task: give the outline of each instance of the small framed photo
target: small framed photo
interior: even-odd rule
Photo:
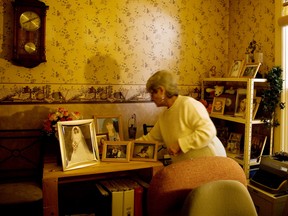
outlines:
[[[267,136],[258,134],[253,134],[251,140],[251,154],[250,158],[253,159],[257,159],[262,156],[265,146],[267,138]]]
[[[240,152],[240,147],[242,135],[243,134],[237,133],[232,132],[232,134],[231,132],[228,140],[226,149],[228,153],[229,152],[235,154],[239,154]]]
[[[254,97],[253,100],[253,114],[252,119],[254,120],[256,116],[258,109],[262,99],[261,97]]]
[[[211,113],[214,114],[222,114],[224,113],[226,98],[222,97],[214,97],[212,107]]]
[[[123,134],[122,117],[121,115],[109,116],[99,116],[95,115],[94,117],[96,125],[96,133],[99,134],[104,133],[108,133],[108,137],[109,141],[119,141],[123,140]]]
[[[244,64],[244,60],[234,60],[231,66],[229,76],[232,77],[239,77],[243,68]]]
[[[130,154],[131,142],[129,141],[106,141],[104,144],[102,157],[102,161],[121,162],[129,162],[130,158]]]
[[[134,141],[133,143],[132,141],[131,154],[131,160],[152,161],[157,161],[157,156],[158,142],[144,141]]]
[[[238,89],[237,90],[236,101],[236,105],[235,116],[245,117],[245,116],[247,101],[246,96],[247,98],[247,90],[245,89],[240,89],[242,88]]]
[[[109,140],[108,133],[102,133],[100,134],[96,134],[97,141],[99,153],[100,157],[102,157],[102,156],[103,151],[104,143]]]
[[[225,105],[224,114],[227,115],[234,115],[235,113],[236,96],[236,94],[233,94],[225,93],[220,96],[226,98]]]
[[[246,64],[243,70],[242,69],[241,77],[244,77],[255,78],[256,75],[261,65],[261,63],[256,63],[258,64]]]
[[[63,171],[75,169],[84,167],[96,164],[100,162],[99,154],[96,136],[95,129],[95,123],[93,119],[88,119],[86,120],[60,121],[57,123],[61,154],[62,161]]]

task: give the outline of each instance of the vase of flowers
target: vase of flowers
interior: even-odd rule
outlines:
[[[53,110],[48,114],[47,119],[44,120],[43,125],[43,133],[45,141],[45,149],[46,159],[51,160],[49,161],[54,162],[56,157],[57,164],[61,164],[61,155],[59,141],[58,137],[57,122],[60,121],[66,121],[77,120],[82,119],[80,112],[70,112],[66,109],[61,107],[54,110]]]

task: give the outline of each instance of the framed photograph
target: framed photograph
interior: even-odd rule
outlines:
[[[228,141],[229,137],[229,128],[227,127],[219,126],[221,127],[216,127],[217,135],[217,136],[224,146],[226,149]]]
[[[262,156],[265,146],[267,138],[267,136],[258,134],[254,134],[252,135],[251,144],[251,154],[250,159],[258,159]]]
[[[226,99],[227,98],[221,97],[214,97],[212,107],[211,113],[214,114],[223,114],[224,112],[225,105]]]
[[[130,154],[131,142],[129,141],[106,141],[104,144],[102,157],[102,161],[121,162],[129,162],[130,158]]]
[[[256,63],[258,64],[246,64],[243,70],[242,69],[241,77],[244,77],[255,78],[256,75],[261,65],[261,63]]]
[[[234,60],[231,66],[229,76],[232,77],[239,77],[241,73],[242,69],[244,65],[244,60]]]
[[[256,116],[258,109],[262,99],[261,97],[254,97],[253,100],[253,114],[252,119],[254,120]]]
[[[62,162],[63,171],[75,169],[84,167],[96,164],[100,162],[99,154],[96,136],[95,129],[95,123],[93,119],[89,119],[85,120],[63,121],[60,121],[57,123]]]
[[[235,114],[236,94],[233,94],[225,93],[220,96],[226,98],[225,105],[224,114],[227,115],[233,115]]]
[[[243,134],[231,132],[227,144],[226,151],[234,154],[239,154],[240,152],[240,147],[242,135]]]
[[[134,141],[133,143],[132,141],[131,154],[131,160],[152,161],[157,161],[157,154],[158,144],[157,142],[145,141]]]
[[[236,101],[236,105],[235,116],[238,116],[245,117],[245,116],[247,101],[246,96],[247,98],[247,90],[245,89],[237,89]]]
[[[100,157],[101,159],[103,151],[104,143],[109,140],[108,133],[102,133],[100,134],[96,134],[97,143],[98,145],[98,149]]]
[[[108,137],[109,141],[119,141],[123,140],[123,132],[122,119],[121,115],[111,116],[97,116],[95,115],[94,117],[96,125],[96,133],[99,134],[104,133],[108,133]]]

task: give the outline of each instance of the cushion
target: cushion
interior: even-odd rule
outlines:
[[[42,199],[42,191],[41,186],[37,184],[34,182],[21,182],[17,183],[6,183],[0,184],[0,195],[1,193],[0,200],[0,205],[15,204],[22,203],[26,203],[38,201]]]

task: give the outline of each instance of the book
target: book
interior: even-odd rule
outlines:
[[[111,180],[105,180],[101,181],[101,183],[110,193],[112,197],[111,198],[111,216],[122,216],[123,214],[123,191],[119,189],[119,188],[116,183]]]
[[[112,180],[114,184],[119,188],[117,189],[123,191],[123,211],[122,215],[125,216],[134,216],[134,188],[129,187],[126,183],[127,180],[128,182],[128,179],[114,179],[116,180]]]
[[[111,215],[111,197],[108,191],[103,188],[99,183],[97,183],[95,184],[96,188],[96,201],[95,207],[96,211],[94,212],[97,212],[96,216],[105,215]]]
[[[135,181],[131,179],[126,179],[125,182],[126,185],[130,188],[134,189],[134,216],[142,216],[143,214],[143,192],[144,190],[142,186]]]

